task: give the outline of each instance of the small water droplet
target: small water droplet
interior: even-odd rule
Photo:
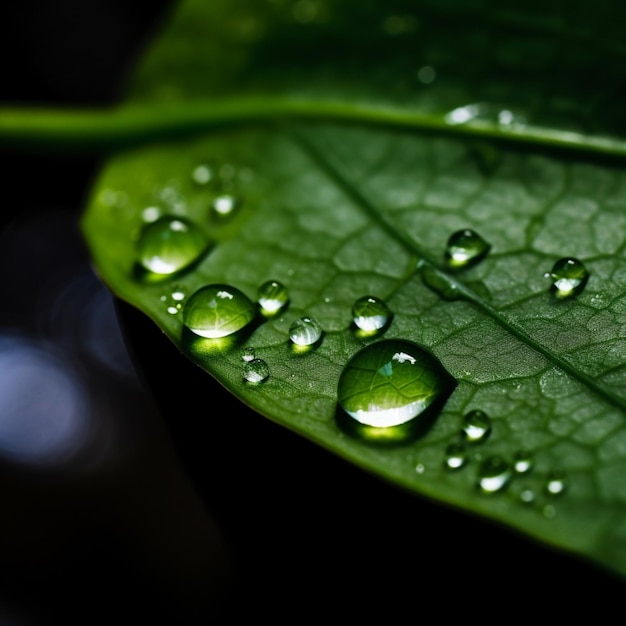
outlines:
[[[381,299],[375,296],[363,296],[355,301],[352,308],[353,319],[355,326],[367,333],[374,333],[384,328],[388,323],[391,315],[391,311],[385,302]]]
[[[505,460],[498,456],[493,456],[486,459],[480,464],[478,474],[478,485],[482,492],[487,493],[495,493],[501,491],[507,487],[512,477],[512,472],[510,466]]]
[[[265,382],[269,377],[270,373],[268,365],[263,359],[258,358],[254,358],[251,360],[244,362],[243,371],[243,376],[246,381],[253,384],[257,384]]]
[[[545,505],[542,510],[543,515],[548,519],[553,519],[556,515],[556,510],[554,506],[552,505]]]
[[[392,339],[370,344],[355,354],[347,363],[339,379],[338,390],[338,401],[343,410],[358,423],[377,428],[390,428],[410,422],[425,414],[427,410],[439,406],[448,398],[457,383],[439,361],[430,353],[416,344],[407,340]]]
[[[248,347],[243,350],[241,354],[241,358],[244,362],[248,362],[253,360],[254,359],[255,359],[256,354],[254,348],[250,347]]]
[[[204,185],[208,183],[212,180],[213,176],[213,171],[211,167],[205,164],[201,164],[193,169],[192,174],[192,178],[196,183],[200,185]]]
[[[445,456],[444,463],[446,468],[453,470],[459,469],[465,466],[468,462],[469,458],[466,446],[464,444],[455,442],[448,445],[445,451]]]
[[[223,284],[212,284],[203,287],[196,291],[188,300],[183,310],[183,322],[193,333],[206,338],[222,338],[236,333],[252,322],[256,314],[256,308],[253,302],[241,291],[231,286]]]
[[[468,412],[463,419],[463,430],[466,440],[471,443],[479,443],[485,441],[489,436],[491,432],[491,420],[485,412],[479,409]]]
[[[297,346],[306,347],[311,346],[316,343],[321,339],[323,331],[321,326],[318,321],[311,317],[305,316],[294,321],[291,325],[289,331],[289,337],[292,343]]]
[[[434,68],[429,65],[425,65],[420,68],[417,73],[417,78],[420,83],[427,85],[433,83],[436,77],[436,72]]]
[[[536,494],[532,489],[528,488],[523,488],[519,493],[519,499],[525,504],[532,504],[536,499]]]
[[[142,218],[144,222],[149,223],[156,221],[161,215],[161,209],[157,207],[153,206],[149,206],[144,209],[141,214]]]
[[[208,246],[208,239],[196,225],[180,217],[166,216],[144,226],[137,243],[137,251],[140,264],[147,270],[155,274],[169,275],[184,269],[199,258],[206,250]]]
[[[241,203],[240,199],[230,194],[222,194],[215,197],[211,204],[211,215],[220,219],[232,218],[239,208]]]
[[[289,298],[288,290],[283,284],[275,280],[269,280],[260,285],[258,292],[258,302],[262,313],[267,316],[275,315],[287,305]]]
[[[525,450],[519,450],[514,454],[513,461],[513,467],[514,471],[518,474],[525,474],[531,471],[534,465],[534,456],[531,451]]]
[[[552,280],[552,292],[559,298],[567,298],[578,294],[583,290],[589,277],[589,273],[581,261],[572,257],[565,257],[556,261],[551,271],[544,274],[544,277]]]
[[[553,470],[548,474],[545,489],[547,494],[552,496],[556,496],[562,494],[565,490],[567,486],[567,483],[565,475],[562,471],[558,470]]]
[[[423,474],[425,471],[425,465],[421,463],[417,463],[415,467],[415,472],[418,474]]]
[[[453,268],[457,268],[466,267],[474,264],[483,259],[487,254],[491,247],[480,235],[473,230],[469,229],[463,229],[453,233],[448,240],[445,255],[448,265]]]

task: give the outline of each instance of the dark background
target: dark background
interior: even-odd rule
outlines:
[[[298,623],[314,619],[349,618],[351,622],[377,618],[386,623],[490,616],[501,600],[525,621],[620,605],[624,583],[571,557],[557,553],[481,520],[405,494],[248,411],[176,351],[152,324],[123,303],[114,301],[93,273],[76,224],[99,164],[98,155],[38,154],[1,149],[2,205],[0,239],[0,338],[13,336],[21,344],[52,355],[87,397],[93,436],[71,453],[53,460],[4,454],[0,439],[0,493],[4,494],[0,523],[0,625],[32,626],[55,624],[144,624],[159,620],[175,624],[228,624],[250,619]],[[0,39],[3,74],[0,84],[0,104],[107,105],[123,99],[125,81],[136,59],[172,5],[168,2],[32,0],[3,7],[6,36]],[[54,397],[42,397],[44,385],[38,374],[20,383],[26,421],[35,429],[65,415]],[[9,405],[0,397],[0,420]]]

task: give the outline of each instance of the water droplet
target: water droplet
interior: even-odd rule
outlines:
[[[313,318],[305,316],[294,321],[291,325],[289,331],[289,336],[292,343],[298,346],[305,347],[311,346],[320,340],[323,331],[321,325]]]
[[[470,229],[463,229],[453,233],[448,240],[445,255],[447,262],[450,267],[457,268],[466,267],[474,264],[483,259],[487,254],[491,247],[479,234]]]
[[[420,83],[427,85],[433,83],[436,77],[436,71],[432,66],[426,65],[420,68],[417,73],[417,78]]]
[[[258,301],[261,308],[261,312],[265,315],[269,316],[274,315],[284,308],[287,304],[289,299],[287,288],[281,283],[275,280],[269,280],[260,285],[258,292]]]
[[[554,496],[562,494],[565,490],[567,486],[567,483],[565,475],[562,471],[558,470],[552,470],[548,475],[545,489],[548,495]]]
[[[495,493],[501,491],[507,487],[512,477],[512,472],[510,466],[505,460],[498,456],[492,456],[483,461],[479,467],[478,476],[478,487],[485,493]]]
[[[244,362],[248,362],[253,360],[254,359],[255,359],[256,354],[254,348],[250,347],[248,347],[243,349],[241,353],[241,357]]]
[[[526,115],[521,111],[513,109],[509,107],[487,102],[477,102],[458,107],[446,114],[445,121],[449,124],[454,125],[465,124],[478,121],[486,122],[490,122],[502,128],[517,128],[525,126],[527,122]]]
[[[536,499],[536,494],[532,489],[528,488],[523,488],[519,493],[519,499],[525,504],[532,504]]]
[[[241,291],[231,286],[223,284],[212,284],[203,287],[196,291],[188,300],[183,310],[183,320],[185,325],[197,335],[207,338],[222,338],[236,333],[252,322],[256,314],[256,308],[253,302]]]
[[[525,450],[520,450],[516,452],[513,458],[513,468],[516,473],[521,474],[525,474],[531,471],[533,467],[534,463],[534,456],[531,451]]]
[[[418,474],[423,474],[425,471],[425,465],[421,463],[417,463],[415,467],[415,472]]]
[[[463,419],[463,430],[466,440],[471,443],[477,443],[485,441],[491,433],[491,421],[488,415],[483,411],[479,409],[468,412]]]
[[[552,289],[555,295],[559,298],[567,298],[578,294],[583,290],[589,277],[589,274],[583,263],[578,259],[570,257],[565,257],[556,261],[551,271],[544,274],[544,277],[552,279]]]
[[[269,377],[270,373],[268,365],[263,359],[258,358],[253,358],[253,360],[245,361],[243,367],[243,376],[246,381],[255,384],[264,383]]]
[[[553,519],[556,515],[556,510],[554,506],[552,505],[545,505],[543,508],[542,512],[544,516],[548,519]]]
[[[355,354],[347,363],[339,379],[338,390],[338,401],[343,410],[358,423],[377,428],[389,428],[410,422],[443,403],[449,396],[456,385],[456,381],[434,356],[416,344],[406,340],[392,339],[370,344]]]
[[[153,206],[149,206],[144,209],[141,214],[143,220],[147,223],[153,222],[157,220],[161,215],[161,209],[157,207]]]
[[[444,463],[447,468],[453,470],[459,469],[463,467],[468,463],[469,459],[466,446],[461,443],[450,443],[445,450],[445,456]]]
[[[194,168],[192,172],[192,178],[197,184],[204,185],[210,182],[213,177],[213,171],[210,166],[205,164],[201,164]]]
[[[367,333],[373,333],[382,329],[386,326],[389,321],[391,315],[391,311],[385,302],[381,299],[375,296],[364,296],[355,301],[352,310],[354,325]]]
[[[170,275],[183,269],[198,259],[207,248],[208,241],[205,235],[195,224],[179,217],[166,216],[146,225],[141,232],[137,245],[138,256],[140,264],[147,270],[155,274]]]
[[[424,284],[444,299],[451,301],[461,298],[461,293],[453,278],[447,275],[431,265],[421,260],[417,263],[417,268]]]
[[[240,200],[231,194],[222,194],[214,198],[211,204],[211,215],[221,219],[232,218],[240,206]]]

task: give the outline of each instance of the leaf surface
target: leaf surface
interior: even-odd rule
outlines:
[[[553,545],[586,556],[620,574],[626,574],[626,488],[622,477],[626,468],[626,308],[626,181],[623,118],[618,97],[624,83],[624,51],[618,2],[606,14],[580,3],[563,11],[558,2],[525,3],[523,12],[514,2],[364,2],[231,0],[181,3],[138,68],[125,108],[136,117],[154,110],[164,125],[186,119],[188,133],[115,154],[100,174],[82,223],[98,271],[115,294],[146,313],[188,357],[254,410],[361,467],[411,491],[478,513]],[[383,339],[409,340],[432,352],[457,383],[432,425],[417,437],[387,445],[342,428],[345,415],[337,403],[338,382],[346,364],[361,349]],[[289,291],[288,307],[260,321],[229,345],[195,336],[183,323],[185,302],[200,288],[210,284],[233,286],[256,303],[260,284],[279,280]],[[211,243],[208,251],[183,271],[158,280],[137,270],[138,242],[143,227],[162,215],[183,218],[198,226]],[[489,255],[470,267],[454,269],[445,262],[446,242],[452,233],[469,227],[490,243]],[[361,336],[352,327],[352,304],[365,294],[383,298],[393,315],[381,335]],[[574,298],[556,298],[545,275],[564,256],[581,260],[589,272],[588,282]],[[495,456],[512,468],[525,450],[533,454],[530,472],[513,472],[505,489],[488,494],[476,487],[481,463]],[[289,339],[290,324],[306,315],[319,321],[324,335],[312,350],[296,351]],[[491,432],[483,444],[463,441],[463,417],[472,410],[482,410],[491,418]],[[270,371],[267,381],[254,385],[244,380],[243,367],[252,356],[264,360]],[[446,451],[451,444],[464,444],[468,462],[456,470],[446,465]],[[214,208],[216,198],[236,206],[228,217]]]

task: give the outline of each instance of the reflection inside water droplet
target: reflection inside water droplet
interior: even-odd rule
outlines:
[[[169,275],[184,269],[195,261],[204,253],[208,246],[208,239],[196,225],[186,219],[179,217],[166,216],[148,224],[143,228],[137,243],[137,251],[139,263],[147,270],[152,273],[162,275]]]
[[[491,246],[477,233],[473,230],[469,229],[464,229],[455,232],[449,237],[446,248],[445,255],[446,260],[449,266],[455,268],[467,267],[476,263],[483,259],[489,251]]]
[[[405,340],[393,339],[370,344],[355,354],[347,363],[339,379],[338,390],[338,403],[351,418],[362,424],[377,428],[392,428],[417,419],[430,408],[442,406],[456,385],[456,381],[433,355],[414,343]]]
[[[222,338],[233,334],[241,330],[253,321],[256,315],[256,308],[253,302],[241,291],[229,285],[221,284],[211,284],[201,288],[189,298],[183,310],[183,322],[193,333],[206,338]]]
[[[544,274],[544,277],[552,279],[552,292],[559,298],[568,298],[579,294],[584,288],[589,277],[589,273],[581,261],[572,257],[565,257],[556,261],[551,271]]]

